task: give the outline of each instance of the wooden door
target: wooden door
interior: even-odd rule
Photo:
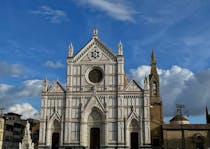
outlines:
[[[53,133],[52,136],[52,149],[59,149],[59,133]]]
[[[131,149],[138,149],[138,133],[136,132],[132,132],[130,136]]]
[[[90,133],[90,149],[99,149],[100,147],[100,129],[98,128],[91,128]]]

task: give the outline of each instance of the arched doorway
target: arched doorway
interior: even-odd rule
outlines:
[[[129,128],[130,134],[130,145],[131,149],[138,149],[139,143],[139,125],[137,120],[135,119],[133,119],[130,124]]]
[[[51,128],[52,132],[51,130],[52,133],[51,142],[52,149],[59,149],[60,135],[60,131],[61,129],[60,124],[58,120],[54,120],[54,121]]]
[[[204,149],[204,137],[200,134],[198,133],[194,135],[193,138],[193,139],[195,143],[195,148],[198,149]]]
[[[102,134],[101,136],[103,129],[103,125],[102,121],[103,121],[102,115],[100,110],[96,108],[93,108],[88,118],[88,124],[89,140],[89,148],[92,149],[100,149],[101,144],[102,142],[101,143],[102,137],[101,139]]]

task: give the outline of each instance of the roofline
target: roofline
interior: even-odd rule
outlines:
[[[73,57],[73,60],[77,57],[80,52],[85,48],[85,46],[93,40],[95,40],[104,46],[105,50],[106,48],[110,54],[117,59],[117,55],[115,54],[111,48],[110,48],[98,38],[93,38],[95,37],[91,38],[92,39],[88,40],[88,43],[87,41],[85,45],[84,43],[84,46],[77,51]]]
[[[163,130],[210,130],[210,124],[163,124],[162,127]]]
[[[11,115],[22,116],[22,115],[12,112],[9,112],[3,115]]]

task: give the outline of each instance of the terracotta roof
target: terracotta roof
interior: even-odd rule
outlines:
[[[163,124],[162,127],[163,130],[182,130],[180,129],[189,130],[210,130],[210,124]]]
[[[182,115],[177,115],[173,117],[170,121],[170,122],[173,121],[190,121],[187,119]]]

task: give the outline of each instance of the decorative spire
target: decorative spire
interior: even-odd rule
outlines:
[[[148,82],[146,74],[145,73],[144,84],[144,89],[147,90],[148,88]]]
[[[123,55],[123,46],[121,40],[118,44],[118,55]]]
[[[98,31],[96,27],[94,27],[93,32],[93,38],[98,38]]]
[[[144,84],[147,84],[148,82],[146,75],[146,73],[144,79]]]
[[[45,92],[47,92],[48,88],[48,80],[46,78],[43,82],[43,87],[42,91]]]
[[[69,46],[68,57],[73,57],[73,51],[74,49],[72,43],[70,43]]]

